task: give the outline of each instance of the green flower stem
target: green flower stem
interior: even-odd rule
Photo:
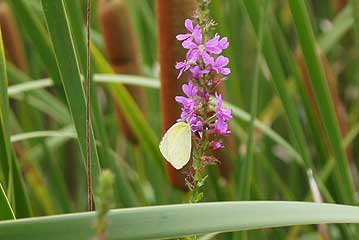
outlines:
[[[203,176],[202,174],[204,170],[203,165],[201,161],[201,156],[203,156],[205,152],[206,147],[207,147],[206,133],[204,130],[203,134],[202,141],[198,149],[196,149],[193,155],[193,161],[192,165],[194,172],[194,188],[191,190],[190,203],[196,203],[202,200],[203,196],[203,192],[200,191],[201,186],[203,186],[205,179],[206,181],[207,175]]]

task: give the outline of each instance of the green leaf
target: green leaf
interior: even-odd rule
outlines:
[[[7,92],[8,84],[6,72],[6,67],[4,47],[3,45],[1,29],[0,30],[0,128],[0,133],[1,141],[0,139],[1,147],[1,153],[3,154],[0,159],[0,162],[2,167],[3,175],[5,179],[5,183],[8,184],[11,182],[12,162],[12,147],[10,141],[10,135],[11,129],[10,131],[9,114],[9,101]]]
[[[113,83],[120,84],[133,85],[156,89],[159,89],[160,83],[157,79],[140,76],[131,75],[117,74],[95,74],[94,77],[95,82],[102,83]],[[9,96],[12,97],[18,94],[21,94],[26,92],[44,88],[51,87],[54,85],[53,81],[50,79],[42,79],[38,80],[32,81],[11,85],[13,86],[9,86],[8,91]]]
[[[25,188],[24,182],[15,156],[13,152],[12,146],[10,140],[10,131],[11,133],[9,118],[9,100],[7,91],[8,85],[6,71],[4,46],[3,45],[1,29],[0,30],[0,149],[1,147],[0,154],[2,154],[0,158],[0,162],[4,177],[8,188],[6,190],[9,192],[10,200],[14,207],[15,212],[17,217],[28,217],[32,215],[27,194]]]
[[[6,194],[0,182],[0,220],[4,220],[15,219],[15,216],[10,204],[10,203],[7,198]]]
[[[132,189],[126,183],[125,179],[117,165],[114,158],[111,157],[106,149],[109,145],[108,140],[108,135],[106,131],[102,112],[101,114],[97,96],[97,91],[92,74],[93,70],[91,68],[91,75],[90,81],[91,87],[91,105],[92,121],[96,140],[101,142],[101,146],[97,147],[97,149],[101,165],[104,168],[109,168],[115,174],[114,191],[117,206],[133,207],[138,205],[138,201]],[[84,24],[82,20],[82,15],[81,8],[78,1],[68,0],[63,0],[68,18],[74,45],[80,64],[83,75],[87,72],[87,48],[83,28]]]
[[[27,140],[35,138],[55,137],[66,138],[77,138],[77,136],[75,132],[73,131],[63,131],[59,130],[61,131],[37,131],[24,133],[13,135],[11,137],[11,142],[15,142]]]
[[[108,217],[109,224],[108,229],[108,240],[154,239],[175,238],[196,234],[205,234],[213,232],[227,232],[307,224],[338,223],[359,223],[359,208],[352,206],[298,202],[274,202],[266,201],[254,202],[224,202],[191,204],[173,205],[113,210],[109,212]],[[47,239],[51,236],[57,239],[91,239],[94,235],[93,224],[96,218],[96,213],[80,213],[66,215],[0,222],[0,239],[20,240],[29,237],[39,240]]]
[[[65,92],[67,100],[77,133],[82,156],[85,163],[87,146],[86,139],[85,119],[86,113],[86,106],[84,90],[82,85],[78,62],[76,56],[68,24],[64,7],[62,1],[42,0],[41,2],[45,13],[46,21],[54,48],[55,55],[60,73],[61,73],[61,79]],[[100,171],[100,166],[96,147],[91,147],[91,160],[92,176],[94,188],[96,188]],[[94,142],[95,142],[92,128],[91,127],[90,140],[92,146],[95,146]]]

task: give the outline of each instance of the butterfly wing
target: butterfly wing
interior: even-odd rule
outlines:
[[[185,165],[187,164],[190,159],[191,151],[191,130],[189,124],[184,122],[180,122],[175,124],[170,128],[168,130],[163,137],[159,146],[161,152],[164,157],[173,167],[177,169],[181,169]]]

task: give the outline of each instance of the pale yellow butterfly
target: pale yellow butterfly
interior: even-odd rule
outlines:
[[[180,169],[188,163],[190,159],[191,153],[191,129],[188,123],[184,122],[178,122],[169,128],[163,137],[160,143],[159,147],[162,154],[167,161],[176,169]]]

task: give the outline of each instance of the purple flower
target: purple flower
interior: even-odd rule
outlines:
[[[193,78],[198,79],[200,78],[205,74],[209,73],[209,70],[203,70],[198,66],[192,66],[194,67],[190,68],[190,70],[192,74]]]
[[[177,62],[175,68],[178,70],[180,70],[179,75],[178,73],[177,79],[179,79],[183,73],[184,72],[188,70],[191,66],[185,59],[183,62]]]
[[[216,111],[215,116],[216,114],[217,119],[215,122],[215,133],[218,135],[225,135],[229,133],[228,128],[228,124],[225,122],[232,118],[231,110],[223,108],[222,106],[223,104],[222,97],[220,94],[216,93],[215,93],[217,104]]]
[[[223,103],[222,99],[222,95],[217,93],[215,93],[216,101],[217,101],[216,114],[217,119],[222,119],[220,120],[226,121],[232,119],[231,109],[226,109],[222,107]]]
[[[190,112],[194,111],[195,107],[199,105],[200,104],[196,101],[194,99],[181,96],[176,96],[175,99],[178,103],[182,104],[183,108],[182,109],[187,111],[185,112]]]
[[[185,96],[193,98],[197,97],[198,89],[198,87],[191,82],[193,81],[189,81],[189,83],[187,84],[183,84],[182,88],[183,92],[187,95]]]
[[[228,39],[229,38],[226,37],[222,38],[219,42],[219,46],[222,50],[227,49],[229,45]],[[219,39],[219,36],[218,37]]]
[[[196,62],[201,56],[206,66],[210,64],[212,59],[213,58],[209,55],[212,54],[220,54],[222,51],[223,44],[224,43],[220,44],[219,37],[217,34],[215,37],[202,44],[202,40],[198,41],[195,37],[194,42],[191,40],[187,40],[182,43],[182,45],[184,48],[189,50],[187,54],[187,60],[189,61]]]
[[[224,67],[228,65],[229,61],[228,57],[220,56],[215,60],[212,59],[212,64],[211,62],[212,68],[215,72],[219,74],[226,75],[230,74],[230,70],[231,69]]]
[[[201,41],[202,37],[201,30],[199,25],[193,26],[193,24],[192,20],[188,19],[185,20],[185,25],[186,29],[191,33],[182,34],[178,34],[176,37],[177,40],[182,41],[187,40],[191,41],[194,39],[196,39],[196,41]]]
[[[194,111],[191,110],[186,108],[181,108],[181,112],[182,110],[181,114],[180,119],[177,120],[177,122],[188,122],[188,119],[193,118],[191,117],[195,116]]]
[[[207,91],[203,91],[201,95],[204,101],[204,102],[208,103],[210,99],[210,95]]]
[[[219,118],[215,121],[215,133],[218,135],[227,135],[229,133],[228,129],[228,125],[223,119]]]
[[[182,109],[181,117],[178,121],[187,121],[195,116],[194,112],[196,107],[200,104],[198,101],[196,101],[198,91],[198,87],[195,85],[190,81],[188,84],[183,84],[182,89],[185,94],[188,97],[180,96],[176,96],[175,100],[179,103],[183,105],[182,106],[181,111]],[[198,124],[194,122],[192,124],[196,126],[196,128],[199,128]]]
[[[187,83],[189,84],[183,84],[182,89],[185,94],[188,97],[180,96],[176,96],[175,99],[177,102],[182,104],[184,109],[194,110],[195,107],[199,105],[199,104],[195,99],[197,96],[198,91],[198,87],[196,86],[191,82]]]
[[[211,141],[209,146],[211,146],[209,147],[215,150],[218,149],[225,147],[223,145],[223,142],[221,141]]]
[[[202,121],[198,120],[197,115],[196,117],[195,115],[191,117],[188,122],[189,122],[189,123],[191,127],[192,131],[202,131],[203,129],[203,125]]]
[[[220,162],[217,158],[210,156],[202,156],[201,159],[205,165],[212,164],[216,164]]]

